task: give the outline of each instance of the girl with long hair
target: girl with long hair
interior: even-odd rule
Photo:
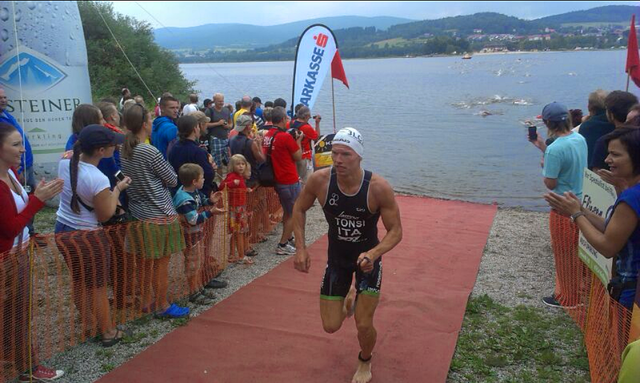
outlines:
[[[130,223],[125,245],[129,252],[137,255],[143,267],[142,282],[141,280],[143,312],[155,312],[159,317],[180,318],[189,316],[189,308],[169,303],[168,292],[169,275],[168,270],[171,255],[181,253],[185,246],[183,235],[172,200],[169,188],[177,186],[177,174],[155,146],[145,143],[151,134],[152,128],[151,114],[140,104],[135,104],[124,112],[124,123],[128,130],[123,144],[121,162],[123,172],[132,178],[132,183],[128,191],[130,213],[138,222]],[[155,294],[155,302],[152,296],[152,289]]]
[[[247,213],[246,209],[247,201],[247,192],[249,191],[244,180],[249,178],[251,174],[251,166],[243,155],[239,154],[235,154],[230,158],[229,167],[229,173],[221,185],[221,190],[228,189],[229,197],[229,230],[232,234],[231,245],[231,250],[229,260],[231,262],[239,260],[248,265],[253,264],[253,261],[244,255],[255,256],[255,251],[248,252],[249,248],[247,234],[249,230]],[[234,256],[237,248],[238,257]]]
[[[100,125],[90,125],[83,128],[74,144],[72,159],[61,159],[58,169],[59,177],[64,180],[64,188],[62,192],[55,225],[56,242],[70,270],[73,282],[73,298],[83,320],[84,333],[92,333],[96,327],[103,336],[102,345],[106,347],[112,346],[119,342],[126,333],[115,328],[111,315],[107,290],[110,268],[111,248],[99,223],[108,221],[114,214],[118,205],[120,193],[128,187],[131,181],[127,176],[117,183],[112,192],[109,180],[97,167],[101,159],[112,157],[117,145],[122,143],[123,137]]]

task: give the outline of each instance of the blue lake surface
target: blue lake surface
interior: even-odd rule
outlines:
[[[353,126],[361,132],[365,141],[365,159],[362,166],[384,176],[398,192],[486,203],[544,211],[547,207],[541,196],[546,190],[542,182],[540,163],[542,153],[526,140],[526,127],[520,122],[539,115],[544,105],[555,100],[573,109],[580,108],[586,116],[588,94],[597,89],[613,90],[626,88],[625,66],[626,50],[608,51],[553,52],[498,55],[476,55],[470,61],[457,57],[380,59],[372,60],[345,60],[344,65],[350,89],[335,81],[336,127]],[[182,64],[181,68],[189,80],[195,81],[201,100],[221,91],[225,96],[225,102],[235,103],[244,94],[261,97],[263,102],[281,97],[290,102],[292,89],[293,62],[261,63]],[[321,133],[333,133],[331,83],[326,79],[313,111],[322,115]],[[630,91],[640,94],[632,82]]]

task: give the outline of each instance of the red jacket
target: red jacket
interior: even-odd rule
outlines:
[[[317,131],[308,124],[297,120],[292,121],[292,125],[300,130],[305,134],[301,142],[302,155],[302,159],[307,159],[311,160],[312,156],[311,141],[319,138]]]
[[[234,172],[229,172],[225,179],[220,186],[220,190],[229,189],[229,205],[233,207],[244,206],[246,205],[247,187],[244,179],[245,178]],[[239,184],[235,186],[234,180],[239,180]]]
[[[45,204],[41,201],[32,194],[29,196],[29,200],[25,209],[20,213],[17,212],[17,208],[11,190],[6,183],[0,181],[0,207],[3,211],[3,216],[0,220],[0,253],[10,250],[13,246],[14,240],[24,229],[28,223]],[[13,168],[9,171],[13,171],[17,178],[16,172]]]

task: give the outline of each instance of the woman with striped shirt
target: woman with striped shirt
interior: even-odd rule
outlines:
[[[124,122],[128,130],[123,146],[121,161],[122,171],[132,179],[128,192],[130,213],[140,222],[130,224],[126,240],[127,250],[139,257],[143,266],[142,290],[143,312],[156,312],[160,317],[179,318],[189,316],[189,308],[168,303],[168,268],[171,255],[181,253],[185,246],[180,226],[170,193],[168,188],[177,186],[177,176],[170,164],[165,161],[161,153],[152,145],[145,143],[150,136],[152,129],[151,114],[140,104],[136,104],[125,111]],[[154,291],[156,302],[152,300],[151,287]]]

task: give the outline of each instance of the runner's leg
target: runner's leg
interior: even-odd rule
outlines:
[[[353,271],[337,267],[331,265],[327,265],[323,279],[321,288],[320,305],[320,312],[324,330],[328,333],[334,333],[340,329],[347,313],[344,308],[345,298],[348,294],[352,281]]]
[[[376,343],[377,337],[377,333],[373,324],[373,317],[380,297],[361,293],[358,297],[358,304],[356,305],[355,314],[356,325],[358,332],[358,338],[361,349],[360,356],[357,369],[352,379],[352,383],[367,383],[372,379],[371,364],[372,352]]]
[[[356,325],[358,332],[358,338],[361,348],[361,357],[364,359],[368,359],[371,355],[377,339],[377,333],[373,324],[373,317],[379,301],[379,297],[365,294],[360,294],[358,297],[358,302],[355,309],[355,315]]]
[[[320,312],[324,331],[328,333],[334,333],[340,329],[345,318],[346,317],[343,309],[344,303],[344,298],[337,296],[335,300],[320,299]]]

